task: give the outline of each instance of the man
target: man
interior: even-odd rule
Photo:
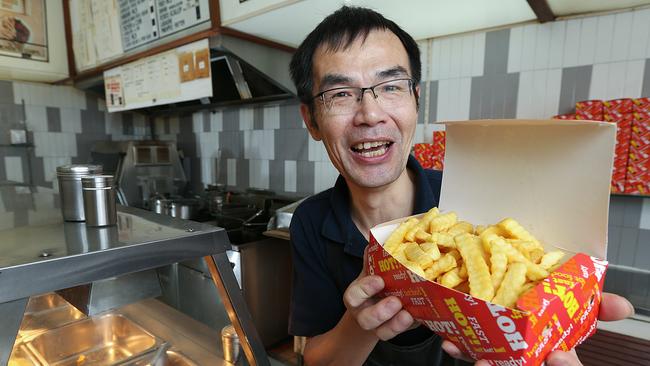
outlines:
[[[415,322],[396,297],[374,298],[384,285],[380,277],[367,275],[364,266],[364,250],[367,246],[369,229],[382,222],[423,212],[438,204],[442,174],[432,171],[425,171],[409,154],[416,125],[421,64],[418,47],[414,40],[394,23],[370,9],[343,7],[325,19],[306,37],[291,61],[291,74],[301,101],[300,112],[313,139],[323,141],[330,159],[340,174],[334,187],[304,201],[295,212],[291,227],[291,237],[293,245],[294,279],[290,324],[290,334],[309,337],[303,353],[307,365],[437,365],[452,362],[442,349],[455,358],[464,357],[456,347]],[[632,307],[625,299],[612,296],[603,298],[601,318],[616,319],[628,316]],[[547,359],[548,364],[580,364],[574,353],[557,352]]]

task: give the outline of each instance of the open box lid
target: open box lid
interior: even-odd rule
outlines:
[[[605,259],[606,255],[610,186],[616,138],[616,126],[610,123],[589,121],[549,120],[475,120],[446,122],[446,152],[440,206],[443,211],[453,210],[464,220],[477,224],[493,224],[506,217],[514,218],[542,242],[574,252],[579,252]]]

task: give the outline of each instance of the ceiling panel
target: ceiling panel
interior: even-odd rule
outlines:
[[[583,14],[587,13],[607,11],[630,8],[647,5],[650,5],[650,0],[569,0],[547,0],[553,12],[557,16],[563,16]]]
[[[332,1],[304,0],[237,22],[227,25],[232,28],[281,43],[296,47],[304,38],[323,18],[344,4],[369,7],[378,11],[401,26],[416,39],[422,39],[517,23],[535,19],[535,16],[525,0],[498,0],[499,6],[494,6],[495,2],[482,0],[412,0],[406,1],[382,0],[364,0]]]

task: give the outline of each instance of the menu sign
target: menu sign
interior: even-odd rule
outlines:
[[[106,97],[106,102],[109,112],[113,112],[147,107],[195,99],[212,96],[212,80],[210,76],[210,71],[208,39],[200,40],[163,53],[141,59],[104,72],[104,78]]]
[[[178,32],[209,20],[209,5],[208,0],[119,0],[120,16],[122,27],[122,39],[125,52],[171,34]]]

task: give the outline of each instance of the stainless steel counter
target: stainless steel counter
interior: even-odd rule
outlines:
[[[229,316],[240,336],[246,357],[251,364],[269,365],[269,361],[251,320],[250,314],[240,292],[225,253],[229,243],[225,229],[159,215],[133,208],[118,206],[118,226],[106,228],[91,228],[82,223],[60,223],[36,226],[25,226],[0,231],[0,364],[6,364],[29,296],[72,287],[112,277],[145,270],[193,258],[205,257]]]

